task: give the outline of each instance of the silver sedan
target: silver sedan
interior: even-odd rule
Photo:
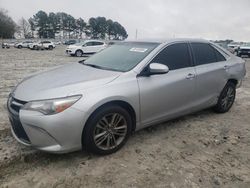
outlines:
[[[203,109],[212,107],[216,112],[223,113],[228,111],[233,104],[236,93],[236,88],[240,86],[243,78],[246,73],[244,60],[233,55],[229,52],[214,44],[204,40],[174,39],[163,41],[122,42],[113,45],[84,61],[69,64],[26,78],[12,91],[8,100],[8,109],[12,132],[14,136],[19,142],[47,152],[62,153],[83,149],[99,154],[109,154],[115,152],[123,146],[132,132],[168,120]]]

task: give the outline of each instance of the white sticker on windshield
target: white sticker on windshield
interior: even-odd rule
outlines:
[[[135,48],[132,48],[128,51],[137,52],[143,53],[147,51],[149,49],[143,48],[139,48],[133,47]]]

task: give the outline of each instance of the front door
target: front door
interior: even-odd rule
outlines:
[[[190,59],[190,54],[188,46],[186,43],[176,43],[168,46],[161,51],[150,63],[159,63],[164,64],[168,66],[170,71],[166,74],[152,75],[148,77],[142,76],[138,76],[138,81],[140,92],[141,121],[142,127],[152,124],[152,123],[176,117],[183,114],[188,113],[194,104],[195,84],[196,75]]]

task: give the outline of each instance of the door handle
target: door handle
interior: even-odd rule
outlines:
[[[186,77],[186,79],[191,79],[195,78],[195,74],[189,73]]]

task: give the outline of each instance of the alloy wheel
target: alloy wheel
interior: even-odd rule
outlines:
[[[82,53],[79,49],[77,52],[76,50],[76,55],[77,57],[81,57],[82,55]]]
[[[113,113],[106,115],[99,120],[95,128],[93,138],[94,136],[94,141],[96,145],[99,149],[106,150],[110,150],[115,148],[121,144],[125,138],[127,134],[128,125],[124,116],[118,113]]]
[[[235,92],[233,88],[232,87],[228,87],[223,96],[221,100],[221,102],[222,108],[227,109],[231,107],[234,101],[235,96]]]

